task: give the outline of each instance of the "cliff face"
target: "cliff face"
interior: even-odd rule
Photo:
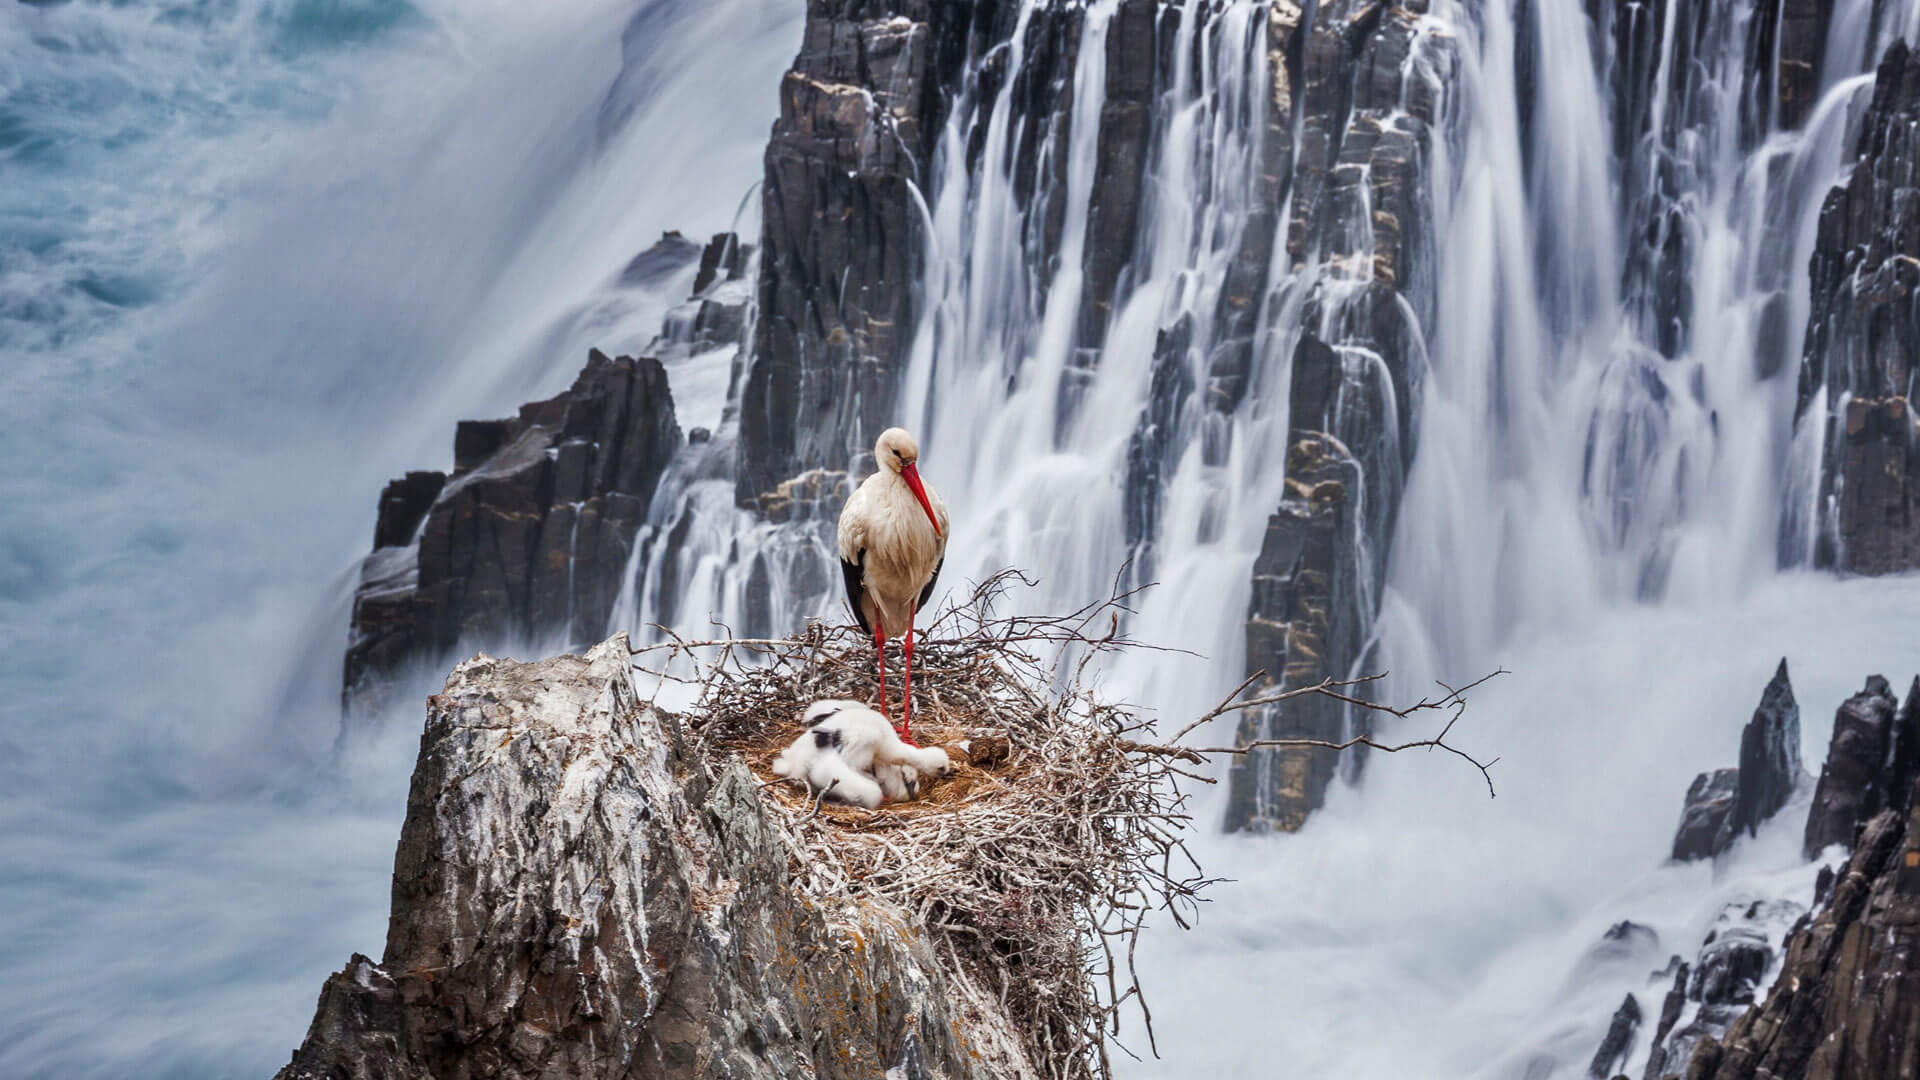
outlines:
[[[619,635],[586,654],[527,664],[481,656],[458,666],[430,704],[396,858],[388,939],[380,961],[357,955],[324,985],[313,1026],[279,1079],[657,1077],[981,1077],[1019,1075],[1025,1064],[987,1059],[968,1042],[995,1018],[957,1015],[927,941],[903,912],[872,901],[808,899],[789,880],[790,846],[765,818],[755,780],[738,764],[715,771],[684,741],[677,721],[639,700],[630,681],[627,640]]]
[[[1122,0],[1097,16],[1082,6],[916,0],[809,0],[803,42],[785,79],[765,156],[759,261],[749,268],[735,242],[705,252],[700,317],[678,329],[711,346],[746,336],[728,412],[739,432],[700,452],[701,478],[730,477],[735,502],[776,526],[720,555],[742,587],[741,629],[757,634],[828,601],[834,587],[827,530],[877,431],[898,418],[927,242],[923,201],[936,201],[943,161],[999,170],[1018,209],[1024,296],[982,299],[1033,311],[1061,278],[1068,161],[1077,125],[1098,124],[1073,329],[1057,415],[1069,418],[1138,276],[1156,215],[1156,161],[1194,75],[1219,60],[1205,30],[1221,26],[1256,63],[1258,90],[1219,121],[1247,138],[1204,147],[1206,157],[1247,156],[1222,204],[1221,264],[1208,266],[1209,305],[1160,324],[1149,389],[1127,445],[1121,529],[1150,577],[1168,477],[1190,449],[1209,467],[1227,461],[1262,349],[1292,354],[1283,453],[1312,475],[1271,512],[1246,617],[1247,671],[1268,673],[1254,694],[1350,674],[1371,623],[1418,428],[1423,331],[1435,316],[1431,150],[1457,70],[1455,35],[1427,19],[1427,0],[1273,0],[1248,27],[1230,21],[1245,9]],[[389,487],[356,604],[345,678],[351,692],[414,658],[442,659],[460,642],[591,641],[605,631],[641,525],[680,440],[660,367],[642,356],[629,376],[638,392],[598,386],[593,365],[569,393],[510,419],[463,426],[452,474],[411,473]],[[1696,53],[1747,65],[1737,114],[1743,146],[1806,121],[1827,43],[1830,0],[1788,0],[1757,6],[1587,1],[1593,44],[1611,99],[1625,245],[1618,288],[1649,354],[1688,350],[1699,204],[1690,185],[1721,118],[1712,67],[1674,61]],[[1920,77],[1899,48],[1888,54],[1859,141],[1860,160],[1822,218],[1803,374],[1803,409],[1822,385],[1835,405],[1824,485],[1829,560],[1873,572],[1920,564],[1915,425],[1905,389],[1916,344],[1908,270],[1918,265],[1911,136]],[[1232,827],[1297,827],[1321,801],[1332,772],[1273,751],[1233,770]],[[1323,705],[1243,714],[1242,738],[1341,735],[1355,718]],[[1538,68],[1535,6],[1520,4],[1516,40],[1521,128],[1531,130]],[[588,399],[628,401],[620,447],[556,425]],[[674,522],[656,596],[671,620],[684,584],[676,545],[698,532],[691,511]],[[1794,269],[1766,264],[1764,321],[1785,319]],[[1577,325],[1580,305],[1608,285],[1543,297],[1556,324]],[[1076,110],[1077,72],[1103,64],[1099,107]],[[1761,373],[1786,371],[1792,347],[1761,333]],[[1081,55],[1093,17],[1109,17],[1100,51]],[[949,118],[991,106],[943,144]],[[642,462],[605,482],[605,455]],[[1015,132],[986,161],[991,126]]]
[[[682,441],[665,372],[657,358],[610,358],[596,350],[571,388],[553,399],[525,405],[515,418],[459,424],[452,474],[414,473],[390,485],[382,497],[375,552],[367,559],[356,596],[345,675],[348,691],[412,658],[433,659],[448,655],[461,640],[500,642],[563,634],[567,642],[603,633],[635,536],[663,472]]]
[[[1913,740],[1920,731],[1920,679],[1916,679],[1904,706],[1897,705],[1884,678],[1875,675],[1837,710],[1826,763],[1814,792],[1805,832],[1810,859],[1835,844],[1853,848],[1838,874],[1822,867],[1815,888],[1815,909],[1804,914],[1786,900],[1735,905],[1724,912],[1692,963],[1671,962],[1673,977],[1653,1038],[1644,1080],[1783,1080],[1890,1080],[1920,1075],[1920,838],[1920,759]],[[1753,748],[1769,742],[1754,730],[1791,698],[1775,691],[1784,681],[1784,670],[1769,689],[1743,742],[1743,774]],[[1737,801],[1729,783],[1723,802],[1731,814]],[[1756,1006],[1757,990],[1771,976],[1771,988]],[[1684,820],[1675,855],[1689,834]]]
[[[764,244],[758,284],[759,319],[741,405],[741,444],[736,476],[740,504],[751,507],[785,480],[813,468],[846,469],[853,458],[868,449],[890,415],[910,324],[910,289],[917,264],[911,185],[924,174],[945,108],[945,83],[974,16],[969,6],[926,0],[810,0],[802,45],[780,88],[780,114],[769,141],[762,195]]]
[[[1413,402],[1419,378],[1406,312],[1428,320],[1433,306],[1430,253],[1435,242],[1425,172],[1441,81],[1447,77],[1452,54],[1430,41],[1418,60],[1418,20],[1428,5],[1418,1],[1398,4],[1323,3],[1308,27],[1294,4],[1274,4],[1268,26],[1275,89],[1268,104],[1267,171],[1277,192],[1293,196],[1283,237],[1291,260],[1319,260],[1336,299],[1308,301],[1293,359],[1287,460],[1289,494],[1272,515],[1255,567],[1247,627],[1247,673],[1268,673],[1249,693],[1264,694],[1349,675],[1374,614],[1365,598],[1375,596],[1384,558],[1362,563],[1362,551],[1386,552],[1413,444]],[[1298,829],[1321,802],[1338,764],[1321,752],[1288,748],[1258,751],[1232,767],[1227,827]],[[1337,702],[1318,700],[1244,712],[1238,740],[1293,737],[1339,739],[1349,733],[1347,711]],[[1238,405],[1247,343],[1231,337],[1213,364],[1208,406],[1226,412]],[[1241,258],[1245,266],[1268,257],[1264,247]],[[1269,285],[1262,275],[1250,280],[1252,297]],[[1299,116],[1298,146],[1289,141],[1293,116]],[[1371,228],[1357,231],[1347,224],[1363,218]]]
[[[1845,182],[1831,190],[1822,207],[1810,273],[1811,309],[1800,376],[1799,422],[1824,424],[1815,557],[1818,563],[1874,575],[1920,567],[1920,436],[1912,401],[1920,332],[1920,178],[1920,63],[1905,44],[1896,42],[1880,61],[1870,105],[1861,119],[1854,162]],[[1823,389],[1825,413],[1809,412]]]
[[[362,564],[344,667],[344,686],[349,705],[378,699],[384,678],[411,662],[434,663],[451,656],[459,645],[548,641],[575,648],[604,636],[633,553],[633,544],[664,474],[684,443],[663,361],[738,343],[744,326],[746,253],[732,235],[717,236],[705,249],[672,234],[631,262],[622,276],[636,283],[699,261],[692,300],[674,313],[645,356],[612,358],[595,349],[570,388],[549,400],[526,404],[511,418],[461,422],[456,429],[452,472],[412,472],[388,485],[380,499],[373,551]]]
[[[1735,1021],[1722,1040],[1702,1043],[1687,1070],[1687,1080],[1756,1080],[1791,1077],[1803,1080],[1889,1080],[1920,1075],[1920,905],[1920,809],[1904,812],[1888,808],[1866,821],[1854,851],[1832,887],[1830,902],[1807,927],[1788,942],[1783,967],[1766,1002]]]

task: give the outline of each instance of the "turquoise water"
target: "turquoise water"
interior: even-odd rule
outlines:
[[[368,545],[379,486],[406,468],[446,467],[456,418],[498,414],[569,382],[590,345],[636,351],[674,297],[619,287],[618,269],[670,227],[698,236],[730,227],[757,174],[779,77],[798,43],[798,10],[769,0],[697,4],[584,1],[539,5],[443,0],[232,0],[95,3],[0,7],[0,462],[0,917],[0,1076],[266,1076],[303,1036],[321,981],[354,951],[381,951],[391,862],[420,720],[410,706],[379,734],[338,750],[337,685],[355,562]],[[698,145],[702,152],[663,157],[658,147]]]

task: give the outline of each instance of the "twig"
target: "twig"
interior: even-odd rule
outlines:
[[[961,600],[933,610],[917,638],[918,720],[936,741],[992,735],[1006,739],[1007,758],[986,769],[968,765],[959,781],[935,784],[924,798],[874,812],[828,802],[828,789],[804,794],[787,784],[762,785],[761,804],[796,853],[791,881],[819,903],[861,898],[889,903],[927,928],[948,972],[954,1000],[989,1073],[1052,1080],[1111,1080],[1108,1042],[1132,1056],[1117,1040],[1121,1009],[1138,1010],[1152,1054],[1158,1046],[1134,957],[1139,937],[1155,912],[1186,928],[1214,883],[1188,849],[1191,783],[1216,783],[1200,769],[1212,756],[1288,746],[1398,750],[1437,745],[1476,764],[1492,789],[1488,767],[1447,742],[1473,683],[1400,710],[1346,692],[1383,676],[1327,681],[1240,700],[1266,673],[1249,676],[1217,707],[1185,726],[1164,745],[1153,740],[1154,719],[1095,694],[1096,657],[1120,650],[1182,652],[1130,637],[1134,599],[1152,585],[1127,586],[1124,566],[1106,596],[1063,616],[999,615],[1006,592],[1035,582],[1015,569],[990,575]],[[872,640],[851,626],[814,621],[792,638],[735,638],[724,625],[713,639],[695,641],[659,626],[659,640],[632,649],[634,658],[663,654],[657,674],[697,688],[696,705],[681,717],[710,772],[738,760],[767,777],[773,757],[797,732],[804,706],[827,696],[868,700],[872,690]],[[1365,735],[1349,741],[1262,738],[1242,746],[1192,748],[1177,743],[1224,713],[1276,705],[1315,693],[1395,717],[1443,707],[1453,713],[1437,738],[1384,746]]]

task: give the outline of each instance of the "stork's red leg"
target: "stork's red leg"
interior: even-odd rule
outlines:
[[[902,740],[910,746],[918,746],[911,735],[912,666],[913,644],[913,609],[909,607],[909,620],[903,639],[904,673],[903,678],[903,720],[896,730]]]
[[[878,688],[880,711],[883,717],[887,716],[887,702],[884,649],[885,637],[884,628],[877,610],[873,618],[878,675]]]

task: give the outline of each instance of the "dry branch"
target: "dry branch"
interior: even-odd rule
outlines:
[[[1264,748],[1291,747],[1318,747],[1340,752],[1359,745],[1391,754],[1414,748],[1441,749],[1472,764],[1482,774],[1491,798],[1496,795],[1489,769],[1500,759],[1481,760],[1445,740],[1464,712],[1467,693],[1507,671],[1501,668],[1458,688],[1439,683],[1446,696],[1425,699],[1408,706],[1398,707],[1341,693],[1340,688],[1371,683],[1386,677],[1387,671],[1346,680],[1326,679],[1322,682],[1244,701],[1233,700],[1266,672],[1255,672],[1217,707],[1182,729],[1173,742],[1208,721],[1226,713],[1273,704],[1308,695],[1323,696],[1370,711],[1383,713],[1403,719],[1423,711],[1450,710],[1452,714],[1438,736],[1389,744],[1363,735],[1340,741],[1298,737],[1254,739],[1233,747],[1185,748],[1170,746],[1140,748],[1140,752],[1168,754],[1198,763],[1200,755],[1219,754],[1238,755]]]
[[[1377,677],[1331,682],[1237,702],[1261,672],[1165,744],[1155,738],[1154,721],[1093,694],[1086,676],[1096,657],[1119,650],[1170,651],[1127,635],[1132,599],[1149,586],[1123,589],[1124,569],[1107,597],[1061,617],[996,613],[1011,587],[1035,582],[1011,569],[982,581],[965,600],[935,612],[917,639],[915,734],[968,764],[915,800],[868,811],[824,801],[772,777],[771,760],[799,731],[803,707],[821,698],[873,698],[872,642],[854,628],[814,622],[792,638],[687,640],[662,626],[660,640],[633,650],[636,669],[700,689],[686,727],[713,759],[742,761],[761,778],[764,805],[795,846],[795,886],[824,898],[874,898],[900,906],[930,930],[936,955],[945,956],[960,1004],[977,1018],[1011,1017],[1019,1049],[994,1056],[1008,1069],[1054,1080],[1109,1078],[1121,1007],[1138,1008],[1154,1050],[1151,1016],[1135,965],[1135,945],[1147,918],[1162,911],[1187,928],[1209,879],[1184,844],[1192,819],[1181,780],[1215,781],[1179,765],[1204,765],[1206,756],[1280,745],[1370,746],[1390,752],[1419,746],[1439,747],[1488,768],[1438,737],[1391,746],[1372,741],[1260,740],[1241,747],[1191,748],[1174,745],[1197,726],[1229,712],[1319,693],[1397,716],[1460,707],[1476,683],[1400,710],[1340,693]]]

